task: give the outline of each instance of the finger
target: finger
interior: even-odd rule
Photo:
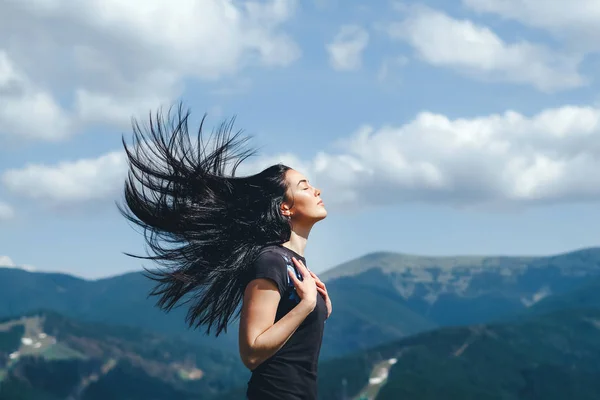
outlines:
[[[288,275],[289,275],[296,286],[299,284],[300,284],[300,282],[298,278],[295,273],[295,272],[289,269],[287,269]]]
[[[311,271],[310,273],[313,278],[318,286],[325,288],[325,284]]]
[[[292,259],[298,267],[301,273],[305,278],[311,275],[309,273],[308,271],[302,262],[294,257],[292,257]]]
[[[320,279],[313,271],[309,271],[311,275],[315,280],[315,281],[324,286],[326,285],[320,280]]]
[[[323,283],[318,277],[313,276],[314,279],[316,283],[323,287],[325,287],[324,281]]]
[[[312,271],[309,270],[310,275],[317,281],[320,282],[320,280],[316,274]]]
[[[306,267],[301,260],[297,259],[296,257],[292,257],[292,259],[296,264],[297,265],[303,269],[307,270],[308,271]]]
[[[329,296],[328,295],[327,291],[322,289],[321,288],[317,286],[317,291],[325,297]]]

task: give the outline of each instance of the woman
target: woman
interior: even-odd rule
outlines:
[[[144,257],[165,266],[163,270],[149,271],[149,277],[158,283],[150,294],[158,296],[157,306],[168,312],[180,301],[191,302],[186,319],[190,326],[205,326],[207,335],[215,325],[217,335],[226,330],[232,316],[239,317],[239,350],[242,361],[252,372],[247,391],[247,399],[317,399],[317,366],[325,321],[331,313],[332,308],[326,287],[306,265],[304,251],[312,226],[327,216],[319,191],[299,172],[281,164],[274,165],[255,175],[236,178],[235,172],[240,163],[254,152],[240,150],[240,131],[231,136],[232,123],[223,123],[210,139],[214,149],[209,150],[202,137],[203,117],[198,133],[197,143],[191,143],[187,127],[189,112],[184,112],[180,106],[175,116],[169,111],[166,121],[159,112],[144,130],[134,121],[133,145],[127,146],[123,140],[130,167],[124,190],[125,206],[118,206],[124,217],[143,228],[151,253]]]

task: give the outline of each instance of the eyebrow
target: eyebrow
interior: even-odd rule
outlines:
[[[305,179],[301,180],[300,180],[297,185],[297,186],[304,182],[308,184],[308,181]]]

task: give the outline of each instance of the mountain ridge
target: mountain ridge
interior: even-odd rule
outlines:
[[[591,279],[600,278],[600,248],[585,248],[538,258],[517,258],[509,256],[499,258],[471,257],[465,267],[462,258],[428,257],[417,265],[414,258],[410,260],[411,266],[407,266],[406,258],[396,258],[395,253],[374,253],[355,260],[356,271],[348,270],[346,275],[326,280],[335,307],[324,337],[323,358],[334,357],[442,326],[475,324],[515,315],[524,311],[546,298],[564,293]],[[14,315],[44,306],[83,321],[138,326],[158,333],[171,335],[193,343],[211,346],[234,353],[238,350],[237,328],[239,320],[233,319],[227,333],[217,337],[205,335],[205,328],[194,329],[185,324],[187,307],[177,307],[167,313],[155,307],[156,298],[148,296],[154,283],[140,272],[133,272],[110,278],[87,280],[64,274],[37,272],[0,268],[0,317],[9,314]],[[445,260],[442,266],[436,264],[439,259]],[[387,258],[382,263],[381,254]]]
[[[600,254],[600,246],[590,246],[586,247],[581,247],[554,253],[534,255],[518,254],[512,255],[500,254],[466,254],[430,255],[406,252],[384,251],[372,251],[344,262],[339,263],[320,272],[319,275],[322,279],[330,279],[342,276],[337,274],[337,270],[341,270],[348,266],[358,262],[368,262],[377,261],[383,258],[390,257],[394,257],[400,260],[403,259],[407,261],[421,261],[420,267],[441,266],[452,263],[458,266],[463,266],[462,262],[466,262],[465,266],[472,264],[477,267],[477,262],[488,260],[513,260],[530,261],[538,259],[548,259],[588,252],[595,252]],[[126,271],[126,272],[94,278],[88,278],[70,272],[56,271],[32,270],[28,267],[16,265],[14,266],[8,266],[0,265],[0,269],[12,269],[34,274],[65,275],[88,282],[95,282],[113,279],[129,275],[135,275],[143,273],[144,269]],[[427,265],[421,264],[427,260]]]
[[[386,272],[393,272],[400,268],[430,268],[435,267],[443,269],[462,268],[475,268],[484,266],[497,266],[501,262],[510,262],[517,266],[525,262],[541,261],[592,253],[600,256],[600,247],[593,247],[582,247],[571,250],[543,255],[446,255],[433,256],[398,252],[383,251],[372,252],[337,265],[320,273],[321,278],[329,280],[362,272],[370,268],[378,268]],[[388,262],[392,258],[394,262],[393,268],[388,269]]]

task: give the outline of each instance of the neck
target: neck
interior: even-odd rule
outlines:
[[[289,240],[281,245],[292,250],[300,255],[304,257],[304,253],[307,243],[308,238],[311,228],[299,228],[294,227],[291,233],[290,240]]]

